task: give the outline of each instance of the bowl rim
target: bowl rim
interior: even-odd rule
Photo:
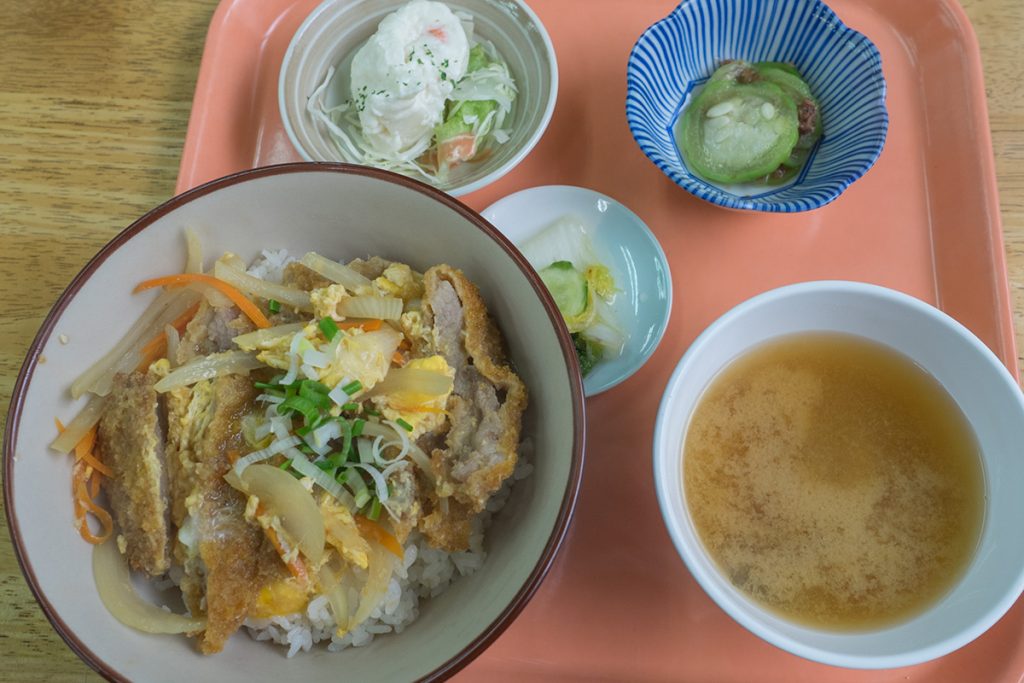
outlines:
[[[522,162],[538,143],[549,125],[555,109],[559,87],[559,73],[556,54],[552,40],[542,21],[524,0],[502,0],[516,6],[533,25],[544,46],[544,52],[548,59],[550,86],[543,113],[538,125],[517,151],[504,163],[475,181],[443,190],[453,196],[458,197],[481,189],[500,179]],[[283,127],[295,151],[306,161],[317,163],[299,141],[288,112],[290,99],[286,93],[286,80],[290,64],[296,57],[298,40],[320,16],[343,0],[322,0],[305,18],[292,36],[283,58],[280,63],[277,90],[278,108]],[[298,107],[301,112],[305,107]]]
[[[708,576],[698,568],[692,556],[693,552],[675,527],[686,520],[673,520],[668,490],[674,485],[662,476],[665,462],[676,457],[661,445],[667,441],[673,418],[669,414],[671,396],[683,382],[696,354],[712,343],[719,330],[751,311],[773,302],[816,293],[870,297],[921,314],[938,322],[951,334],[967,342],[973,351],[995,370],[1001,381],[1016,392],[1019,412],[1024,413],[1024,396],[1018,383],[991,349],[963,324],[937,307],[902,291],[869,283],[844,280],[816,280],[781,286],[758,294],[739,303],[714,320],[693,342],[681,357],[666,384],[658,408],[652,446],[652,466],[659,509],[664,524],[678,555],[701,588],[724,613],[758,638],[789,653],[827,665],[858,669],[886,669],[921,664],[949,654],[978,638],[1004,616],[1024,591],[1024,567],[1020,568],[1012,585],[1008,586],[1000,600],[981,617],[966,625],[954,635],[934,643],[898,654],[884,655],[847,654],[804,644],[762,625],[736,608],[731,600],[719,600],[720,592]],[[746,603],[752,602],[744,595],[740,601]],[[683,428],[683,439],[688,428],[686,423]]]
[[[60,295],[47,314],[27,351],[13,388],[3,439],[3,491],[6,521],[19,566],[31,592],[53,628],[75,654],[94,670],[108,680],[129,683],[132,679],[118,671],[90,650],[68,626],[40,586],[23,544],[23,534],[14,505],[14,455],[26,395],[40,355],[65,310],[82,287],[109,257],[136,235],[170,212],[215,191],[252,180],[295,173],[332,173],[367,177],[413,190],[433,199],[454,211],[491,238],[519,268],[538,296],[556,333],[565,362],[572,399],[573,428],[572,459],[565,492],[550,535],[533,569],[513,598],[490,624],[449,659],[421,680],[430,681],[447,679],[466,666],[495,640],[525,607],[541,584],[567,534],[581,485],[585,448],[585,409],[582,380],[576,363],[574,345],[560,321],[560,314],[551,296],[522,255],[502,233],[472,209],[438,189],[412,178],[376,168],[332,162],[295,162],[246,170],[215,179],[168,199],[133,222],[104,245],[82,268]]]
[[[731,194],[700,179],[684,165],[683,174],[672,166],[653,160],[652,155],[660,149],[644,139],[643,131],[657,127],[638,122],[634,110],[646,101],[637,94],[640,77],[636,63],[639,49],[653,40],[652,34],[662,26],[681,25],[684,8],[696,4],[702,0],[682,0],[669,14],[650,25],[639,37],[630,52],[627,62],[625,109],[628,126],[635,142],[647,158],[667,177],[695,197],[724,208],[745,211],[776,213],[796,213],[819,209],[833,202],[874,166],[883,151],[888,135],[890,119],[886,104],[887,88],[880,51],[868,37],[845,24],[823,0],[797,0],[815,7],[815,18],[826,21],[833,29],[834,38],[854,43],[858,51],[867,55],[871,64],[871,81],[879,87],[878,95],[874,102],[880,113],[881,134],[870,156],[856,166],[854,173],[845,173],[821,193],[823,197],[793,199],[784,201],[752,202],[750,198]],[[674,123],[682,108],[681,102],[675,109]]]

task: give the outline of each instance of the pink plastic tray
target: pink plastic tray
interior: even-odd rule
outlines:
[[[462,673],[460,679],[494,682],[524,679],[778,681],[1020,680],[1024,672],[1024,611],[1020,602],[986,635],[946,658],[912,668],[871,672],[835,669],[802,660],[761,642],[723,614],[692,580],[668,539],[656,504],[650,464],[651,439],[660,394],[674,366],[692,339],[726,309],[755,294],[783,284],[814,279],[853,279],[893,287],[934,303],[975,331],[1017,376],[1016,355],[980,58],[974,33],[955,0],[831,0],[844,22],[871,38],[882,52],[891,122],[886,148],[875,167],[829,207],[799,215],[764,215],[724,211],[695,199],[669,181],[642,155],[629,134],[624,111],[626,61],[633,43],[646,27],[672,10],[677,0],[530,0],[553,39],[559,59],[561,85],[556,113],[543,140],[528,158],[500,182],[462,199],[477,211],[518,189],[545,184],[573,184],[593,188],[620,200],[640,216],[659,238],[673,270],[675,308],[665,340],[645,367],[624,384],[588,402],[587,466],[574,524],[552,571],[529,606],[492,647]],[[278,67],[292,34],[319,0],[222,0],[209,31],[180,170],[178,191],[235,171],[298,159],[283,130],[277,106]]]

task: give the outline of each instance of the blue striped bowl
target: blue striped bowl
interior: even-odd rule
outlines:
[[[844,25],[830,8],[818,0],[685,0],[670,14],[645,31],[634,46],[628,62],[626,112],[631,132],[645,155],[672,180],[697,197],[727,208],[775,212],[795,212],[815,209],[830,203],[872,166],[883,148],[888,126],[888,115],[885,104],[886,88],[878,50],[866,37]],[[824,135],[794,184],[742,193],[700,178],[686,166],[674,141],[674,126],[693,88],[704,83],[721,61],[728,59],[790,62],[798,68],[820,103]]]

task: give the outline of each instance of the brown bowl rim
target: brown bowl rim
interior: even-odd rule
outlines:
[[[92,257],[61,294],[47,315],[29,348],[13,389],[3,441],[3,493],[7,522],[18,563],[32,593],[52,626],[75,654],[107,680],[128,683],[131,679],[113,668],[89,649],[66,624],[38,584],[33,568],[27,557],[14,503],[13,476],[14,456],[25,396],[42,350],[67,306],[84,284],[110,256],[130,239],[170,212],[194,200],[226,187],[260,178],[293,173],[322,172],[370,177],[411,189],[432,198],[456,212],[495,241],[516,264],[535,290],[555,329],[566,363],[573,405],[573,438],[572,461],[568,483],[554,527],[541,555],[524,584],[497,618],[457,653],[421,680],[428,681],[445,680],[466,666],[498,638],[532,598],[549,570],[566,535],[580,489],[585,449],[585,415],[582,379],[575,358],[575,349],[557,307],[533,268],[515,246],[497,229],[476,212],[452,196],[417,180],[384,170],[335,162],[297,162],[245,170],[210,181],[173,197],[145,214],[119,233]]]

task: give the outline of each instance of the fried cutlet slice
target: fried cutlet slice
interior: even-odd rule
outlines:
[[[153,576],[163,575],[169,569],[171,528],[168,510],[167,479],[164,455],[164,428],[161,422],[160,398],[154,387],[157,377],[151,372],[134,372],[130,374],[119,374],[114,378],[109,400],[98,426],[98,445],[101,455],[113,472],[113,476],[104,478],[103,483],[113,514],[124,540],[124,550],[129,566]]]
[[[522,416],[528,402],[525,386],[506,361],[502,339],[476,287],[458,270],[445,264],[428,269],[424,276],[425,293],[423,301],[425,321],[431,328],[431,350],[442,355],[455,371],[454,389],[448,405],[450,424],[444,447],[434,449],[431,457],[436,483],[434,494],[437,499],[420,530],[452,549],[453,538],[468,538],[462,512],[453,523],[460,531],[456,534],[441,533],[442,525],[436,514],[444,509],[439,503],[443,498],[453,498],[474,513],[481,511],[489,498],[515,468]]]
[[[169,454],[174,474],[173,514],[182,520],[175,556],[182,563],[184,572],[181,587],[186,604],[193,614],[207,614],[207,627],[200,640],[200,650],[207,654],[218,653],[244,620],[268,578],[264,565],[281,561],[267,544],[260,526],[245,519],[246,497],[223,480],[234,459],[248,450],[241,429],[241,418],[253,410],[257,392],[248,377],[229,375],[212,380],[198,383],[190,389],[174,390],[168,398]]]
[[[206,654],[219,653],[226,641],[241,625],[266,580],[260,569],[261,562],[280,562],[275,554],[267,555],[262,531],[258,525],[245,519],[246,496],[230,486],[224,479],[234,459],[246,449],[241,427],[241,418],[253,410],[257,391],[246,376],[226,375],[213,382],[212,416],[196,451],[195,485],[196,506],[195,513],[200,555],[205,566],[205,588],[207,627],[199,647]]]

